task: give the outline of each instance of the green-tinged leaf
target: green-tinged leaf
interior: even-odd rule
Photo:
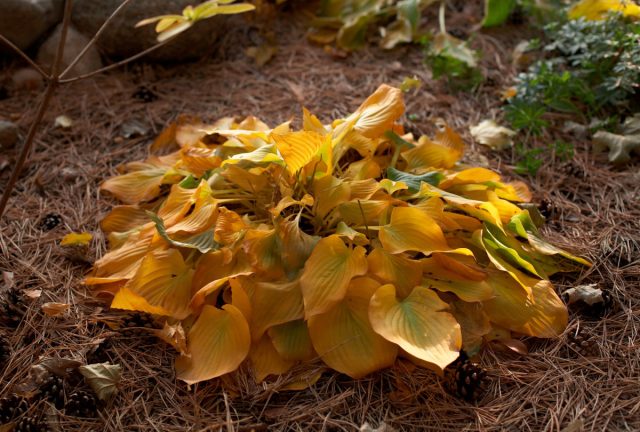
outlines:
[[[419,191],[423,182],[431,185],[436,186],[444,179],[444,175],[441,172],[435,171],[419,175],[416,175],[400,171],[392,167],[389,167],[386,172],[387,178],[394,181],[402,182],[407,185],[410,191],[415,193]]]
[[[179,240],[172,239],[168,234],[163,221],[159,216],[151,212],[147,212],[147,214],[151,220],[155,223],[156,229],[159,235],[166,241],[173,246],[195,249],[204,254],[218,249],[220,246],[214,239],[214,230],[207,231]]]
[[[78,371],[84,376],[85,380],[93,390],[99,399],[105,401],[112,399],[118,391],[117,387],[121,379],[122,371],[122,367],[118,364],[103,363],[99,364],[92,364],[78,367]]]

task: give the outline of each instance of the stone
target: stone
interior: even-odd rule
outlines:
[[[9,121],[4,120],[0,120],[0,149],[6,150],[11,148],[15,145],[18,140],[19,134],[19,130],[17,125]]]
[[[152,25],[135,28],[136,23],[143,19],[165,14],[181,14],[184,7],[196,3],[192,0],[145,0],[143,1],[132,1],[122,9],[106,29],[99,39],[98,44],[103,53],[114,59],[122,59],[136,54],[156,44],[157,35]],[[224,34],[225,28],[224,23],[231,17],[227,15],[213,18],[199,22],[157,50],[145,56],[146,60],[165,62],[177,62],[199,58],[213,52],[213,44],[217,38]],[[72,19],[76,28],[87,36],[94,35],[115,9],[121,4],[123,0],[74,0]]]
[[[88,38],[76,30],[73,26],[69,26],[66,39],[62,65],[59,72],[62,72],[84,48],[90,40]],[[55,30],[41,46],[37,55],[37,61],[48,73],[52,67],[57,50],[62,30],[62,24],[59,24]],[[101,68],[103,66],[100,55],[95,45],[90,48],[73,68],[65,77],[67,78],[88,73]]]
[[[61,19],[63,1],[59,0],[0,0],[0,33],[11,41],[19,48],[24,50],[30,47]],[[4,44],[0,44],[0,52],[10,52],[10,48],[6,47]]]
[[[40,73],[36,70],[30,67],[22,68],[15,71],[12,75],[11,79],[15,90],[38,90],[43,87],[44,83],[44,79]]]

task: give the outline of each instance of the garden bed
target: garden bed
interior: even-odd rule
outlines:
[[[367,422],[374,428],[383,423],[394,430],[518,430],[640,430],[640,401],[638,341],[640,282],[640,171],[637,160],[620,169],[607,165],[606,155],[594,154],[589,141],[562,136],[576,148],[574,158],[567,162],[546,161],[534,177],[520,177],[513,172],[515,154],[492,153],[474,144],[467,129],[500,111],[500,92],[511,83],[515,72],[509,55],[523,33],[522,27],[508,26],[478,33],[473,44],[484,53],[480,65],[488,78],[475,93],[451,93],[443,82],[432,81],[419,46],[404,47],[388,52],[371,47],[343,58],[329,54],[305,41],[305,14],[287,12],[276,18],[279,52],[266,66],[258,67],[236,47],[251,45],[252,34],[239,26],[218,43],[215,55],[195,63],[165,67],[140,64],[63,87],[58,91],[0,227],[0,270],[12,273],[17,288],[42,291],[15,332],[4,331],[15,348],[9,360],[0,367],[0,396],[27,378],[31,366],[44,358],[65,357],[83,360],[101,339],[111,339],[110,360],[123,366],[123,377],[116,398],[100,408],[97,420],[82,420],[47,410],[58,430],[163,430],[355,430]],[[225,116],[254,115],[272,125],[288,120],[293,112],[299,125],[302,104],[324,121],[349,114],[382,83],[399,86],[406,75],[421,77],[424,85],[405,94],[407,130],[430,135],[433,119],[441,117],[464,136],[469,161],[485,156],[491,168],[507,178],[523,180],[530,186],[536,203],[546,199],[554,207],[543,233],[556,244],[594,262],[592,269],[553,280],[559,292],[579,284],[595,283],[612,296],[612,306],[601,319],[589,319],[573,311],[566,332],[557,340],[523,340],[530,352],[525,356],[488,346],[479,357],[492,379],[485,396],[474,405],[447,395],[435,373],[405,363],[356,381],[327,370],[315,385],[301,391],[284,390],[288,376],[257,386],[245,369],[229,378],[188,386],[174,378],[174,349],[145,334],[115,331],[102,324],[118,316],[81,283],[92,262],[106,252],[105,241],[97,224],[116,201],[98,195],[98,184],[114,173],[118,164],[143,158],[152,139],[179,114],[196,115],[210,121]],[[0,102],[0,118],[11,118],[25,131],[34,117],[37,92],[22,90]],[[94,233],[95,239],[87,253],[73,254],[59,246],[59,239],[69,231]],[[578,328],[597,339],[599,356],[577,356],[566,341]],[[47,317],[39,308],[42,302],[70,303],[70,311],[62,318]],[[63,222],[51,231],[43,231],[38,224],[49,213],[61,214]],[[63,113],[74,121],[69,129],[54,127],[54,119]],[[142,86],[158,96],[148,103],[136,96]],[[19,65],[6,62],[0,76],[8,79]],[[463,17],[451,17],[449,28],[468,26]],[[9,174],[6,169],[0,173],[0,190],[6,184]],[[135,122],[138,132],[126,138]]]

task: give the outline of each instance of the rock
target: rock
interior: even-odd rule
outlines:
[[[156,35],[153,24],[135,29],[135,24],[143,19],[159,15],[174,14],[181,14],[184,7],[196,3],[192,0],[146,0],[144,1],[132,1],[122,10],[110,24],[98,40],[99,47],[108,56],[120,59],[134,55],[156,44]],[[177,62],[191,59],[195,59],[212,52],[213,42],[225,32],[223,24],[230,16],[220,16],[196,23],[193,27],[179,35],[163,47],[147,55],[145,59],[158,61]],[[75,0],[72,15],[74,25],[83,33],[88,36],[93,36],[114,10],[121,4],[123,0]]]
[[[42,76],[39,72],[32,68],[28,67],[29,68],[22,68],[13,73],[12,78],[13,87],[17,90],[37,90],[41,88],[44,84],[44,80]]]
[[[0,0],[0,33],[6,37],[11,41],[19,48],[24,50],[28,48],[42,36],[61,19],[63,1],[59,0]],[[6,47],[4,44],[0,44],[0,52],[9,52],[10,48]]]
[[[61,73],[83,49],[90,40],[78,31],[72,25],[68,28],[62,64],[60,71]],[[47,40],[43,43],[38,52],[37,57],[37,61],[47,72],[51,69],[57,50],[61,34],[62,24],[59,24],[55,30]],[[66,76],[67,78],[88,73],[101,68],[103,66],[98,49],[93,45]]]
[[[16,143],[18,139],[19,131],[18,126],[10,121],[0,120],[0,149],[9,149],[13,147]]]

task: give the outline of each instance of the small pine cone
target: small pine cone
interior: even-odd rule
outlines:
[[[570,334],[568,338],[568,345],[571,351],[581,356],[586,357],[597,357],[601,354],[596,339],[592,336],[589,335],[583,330],[575,333]]]
[[[28,307],[25,302],[24,297],[20,291],[14,288],[12,288],[4,293],[4,294],[0,300],[0,321],[5,325],[12,328],[17,328],[22,320]]]
[[[49,375],[45,380],[40,387],[41,393],[40,392],[41,397],[54,404],[57,409],[62,409],[65,404],[65,383],[63,378],[59,376],[55,375]]]
[[[80,390],[71,394],[65,406],[65,413],[70,416],[90,418],[96,417],[97,413],[97,402],[95,396],[87,391]]]
[[[160,328],[160,327],[151,314],[138,312],[136,312],[125,316],[121,322],[120,330],[139,330],[144,329],[151,330]]]
[[[549,219],[553,212],[553,206],[552,202],[546,199],[542,199],[538,205],[538,209],[540,213],[545,219]]]
[[[52,230],[62,223],[62,218],[60,215],[53,213],[49,213],[42,218],[38,224],[38,228],[43,231],[48,231]]]
[[[465,353],[461,353],[460,357],[445,369],[445,388],[450,393],[469,402],[474,402],[480,399],[486,389],[486,371],[476,363],[471,362]]]
[[[86,358],[87,364],[104,363],[112,361],[113,351],[113,344],[111,339],[105,339],[94,347],[92,350],[87,353]]]
[[[16,425],[13,430],[13,432],[46,432],[50,430],[45,422],[38,418],[28,416],[21,419]]]
[[[0,425],[9,423],[21,415],[28,410],[29,406],[27,400],[17,395],[14,394],[8,397],[0,399]]]

